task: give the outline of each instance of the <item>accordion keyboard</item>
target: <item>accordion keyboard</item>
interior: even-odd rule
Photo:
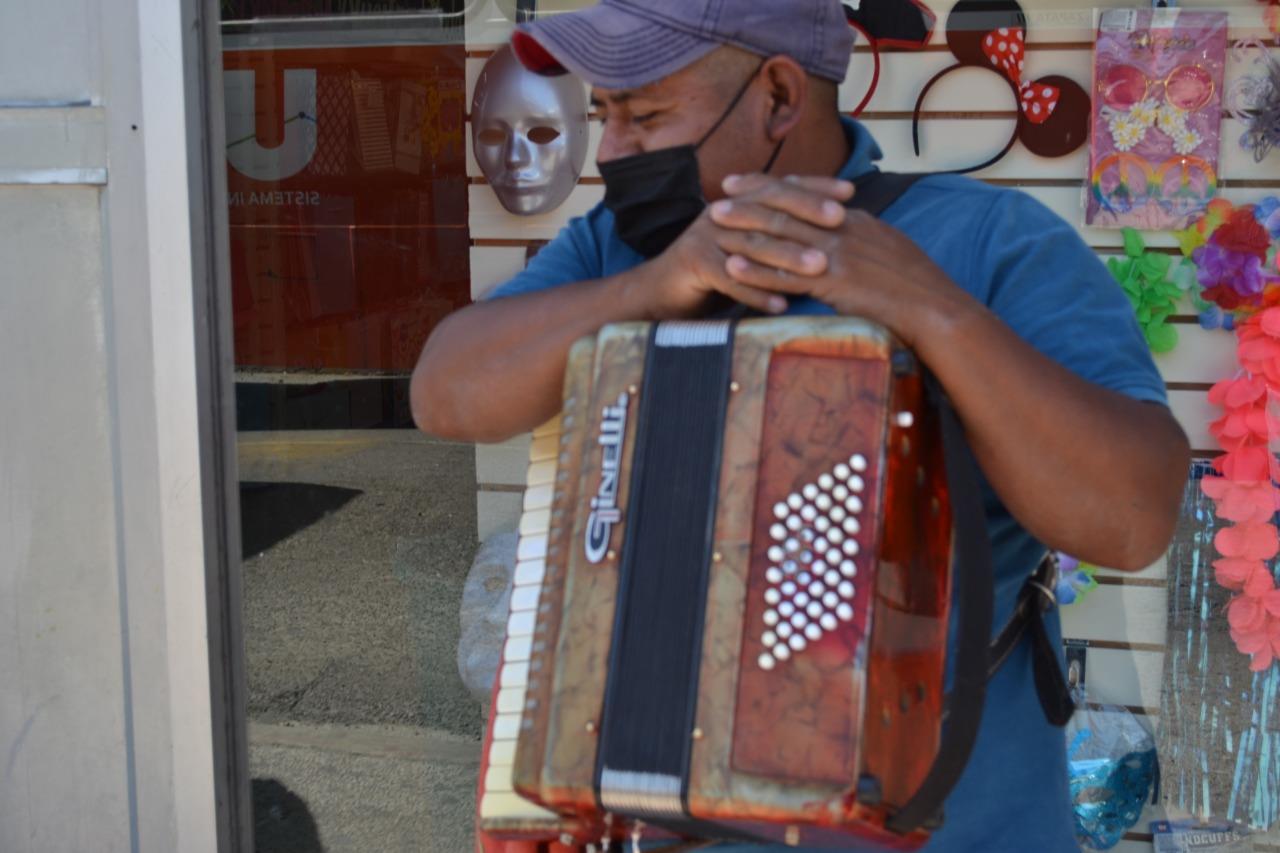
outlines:
[[[513,782],[516,743],[526,702],[537,610],[542,589],[560,437],[560,421],[558,417],[534,431],[521,520],[506,642],[500,671],[492,738],[479,814],[483,821],[530,823],[556,820],[556,814],[529,801],[514,791]]]

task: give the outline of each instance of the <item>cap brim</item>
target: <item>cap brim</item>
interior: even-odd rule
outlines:
[[[553,15],[519,25],[512,39],[513,51],[525,67],[539,74],[573,73],[591,85],[609,89],[634,89],[650,84],[680,70],[714,50],[719,43],[647,19],[612,6],[598,5],[578,11]]]

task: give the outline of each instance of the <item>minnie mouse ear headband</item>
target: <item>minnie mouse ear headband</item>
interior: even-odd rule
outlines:
[[[844,6],[846,18],[850,26],[862,33],[872,48],[874,65],[872,80],[866,93],[851,115],[858,116],[870,101],[878,84],[880,73],[880,46],[911,50],[923,49],[930,41],[936,22],[935,12],[915,0],[861,0]]]
[[[599,5],[520,23],[512,39],[513,50],[524,65],[536,73],[552,75],[572,72],[592,85],[610,89],[635,89],[654,82],[682,69],[721,45],[732,45],[762,56],[789,55],[810,74],[839,83],[844,81],[856,32],[845,24],[845,12],[838,0],[604,0]]]
[[[937,73],[926,83],[917,100],[913,114],[912,134],[914,151],[919,157],[919,119],[924,98],[932,86],[948,73],[962,67],[986,68],[1000,75],[1015,94],[1018,110],[1014,133],[1001,151],[981,164],[953,172],[966,173],[984,169],[999,161],[1019,139],[1033,153],[1043,157],[1065,156],[1079,148],[1087,138],[1090,110],[1090,97],[1080,85],[1066,77],[1053,75],[1030,81],[1024,79],[1027,25],[1025,14],[1014,0],[958,0],[947,18],[946,41],[957,63]]]

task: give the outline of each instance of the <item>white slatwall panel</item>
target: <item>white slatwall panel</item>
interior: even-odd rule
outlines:
[[[931,49],[917,53],[890,53],[882,57],[881,81],[864,120],[886,154],[884,168],[898,171],[939,170],[978,163],[1003,145],[1011,129],[1013,107],[1008,90],[988,74],[971,71],[954,72],[931,90],[921,128],[923,159],[912,155],[910,112],[925,81],[953,61],[941,38],[950,0],[929,3],[940,22]],[[1088,684],[1096,699],[1154,712],[1142,718],[1158,725],[1166,620],[1165,567],[1163,559],[1139,573],[1127,574],[1100,569],[1101,584],[1080,603],[1063,610],[1064,635],[1094,643],[1088,654]],[[487,188],[473,159],[468,158],[468,174],[478,181],[471,189],[473,295],[481,294],[520,268],[524,261],[523,241],[550,239],[569,218],[590,208],[603,195],[593,157],[601,129],[593,122],[591,154],[583,175],[587,180],[559,210],[540,217],[522,218],[506,215]],[[1208,403],[1206,387],[1229,373],[1234,363],[1234,337],[1184,322],[1177,325],[1180,341],[1173,353],[1155,357],[1163,378],[1170,384],[1171,407],[1198,451],[1215,449],[1206,425],[1218,414]],[[1117,254],[1121,246],[1120,232],[1081,228],[1088,153],[1083,149],[1066,158],[1041,159],[1017,145],[998,165],[975,177],[1017,185],[1079,228],[1084,239],[1104,256]],[[1029,75],[1064,74],[1088,87],[1091,76],[1094,2],[1025,2],[1031,41],[1047,47],[1029,54]],[[1222,196],[1238,204],[1280,193],[1280,154],[1258,164],[1236,144],[1242,129],[1233,119],[1224,122],[1221,160]],[[509,489],[524,480],[520,441],[477,449],[477,470],[480,483]],[[512,27],[489,0],[490,7],[476,16],[469,28],[468,97],[487,51],[504,42]],[[515,525],[518,503],[511,492],[482,490],[479,499],[484,532]],[[1265,35],[1260,5],[1209,1],[1194,6],[1230,10],[1232,39]],[[861,98],[872,67],[871,55],[860,49],[853,57],[848,81],[841,89],[841,105],[848,110]],[[1116,850],[1122,853],[1149,851],[1145,821],[1163,816],[1160,809],[1153,809]],[[557,11],[589,5],[588,0],[540,0],[539,9]],[[1242,61],[1228,61],[1227,88],[1253,57],[1249,52]],[[1168,235],[1148,234],[1147,245],[1171,249],[1176,243]],[[1280,831],[1263,838],[1267,845],[1280,845]],[[1184,303],[1180,311],[1189,316],[1194,310]],[[966,117],[936,114],[968,112]]]

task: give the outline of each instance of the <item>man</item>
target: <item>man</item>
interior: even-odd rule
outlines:
[[[1164,388],[1121,291],[1073,229],[1026,195],[949,175],[920,179],[877,219],[846,208],[855,179],[869,173],[881,152],[862,126],[837,114],[836,89],[844,74],[853,41],[837,0],[606,0],[599,6],[522,25],[512,44],[527,66],[545,72],[565,68],[589,82],[605,125],[599,151],[607,201],[573,222],[492,298],[449,317],[428,341],[413,379],[415,421],[427,432],[467,440],[499,440],[528,429],[555,413],[569,344],[611,321],[698,317],[724,296],[765,312],[834,313],[867,317],[888,326],[916,351],[949,393],[986,480],[986,511],[996,573],[996,625],[1001,625],[1046,546],[1107,566],[1137,571],[1160,556],[1171,534],[1188,461],[1187,441],[1164,404]],[[1062,731],[1047,724],[1033,688],[1028,644],[1023,642],[991,681],[979,741],[928,851],[1073,851]],[[1048,630],[1056,642],[1061,630],[1053,613]]]

